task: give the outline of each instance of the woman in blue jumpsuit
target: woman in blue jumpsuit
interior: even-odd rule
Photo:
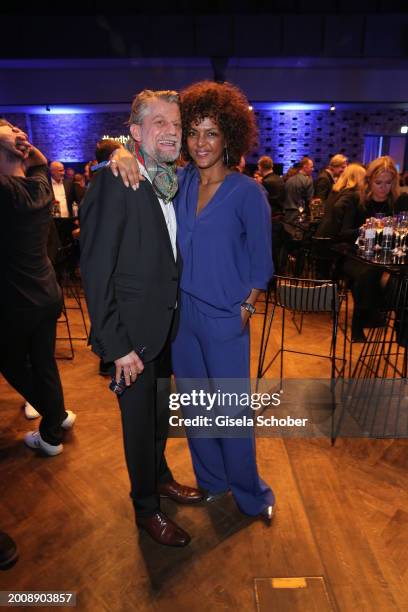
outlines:
[[[193,85],[182,91],[183,149],[190,162],[181,175],[176,204],[179,245],[183,261],[179,332],[172,346],[173,368],[177,381],[184,379],[236,379],[238,387],[248,386],[250,367],[249,311],[261,289],[265,289],[272,274],[270,209],[263,190],[254,180],[233,170],[242,156],[250,149],[256,136],[255,120],[244,95],[232,85],[204,82]],[[254,436],[252,431],[244,437],[189,437],[189,444],[198,485],[208,492],[208,499],[230,490],[241,510],[248,515],[259,515],[270,521],[274,502],[273,493],[257,474]]]

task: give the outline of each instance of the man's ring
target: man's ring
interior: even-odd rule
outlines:
[[[129,372],[127,373],[129,373],[129,377],[132,377],[132,372],[129,368]]]
[[[111,159],[110,162],[112,165],[113,163],[117,164],[117,160],[115,159]]]

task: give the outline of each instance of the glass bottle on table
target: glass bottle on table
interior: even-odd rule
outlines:
[[[52,211],[52,216],[57,218],[61,217],[61,215],[60,204],[58,200],[53,200],[52,204],[52,208],[51,213]]]
[[[359,228],[359,233],[357,241],[357,245],[361,255],[362,254],[363,254],[365,247],[365,227],[364,225]]]
[[[321,217],[321,206],[322,202],[320,198],[312,198],[311,202],[310,203],[310,213],[311,221],[315,221]]]

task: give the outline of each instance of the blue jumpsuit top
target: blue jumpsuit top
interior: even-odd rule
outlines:
[[[268,282],[273,274],[273,267],[271,249],[271,219],[270,208],[263,189],[251,178],[234,172],[227,176],[214,195],[202,211],[196,216],[199,187],[199,173],[194,164],[190,164],[179,173],[179,191],[175,200],[178,241],[183,263],[181,289],[196,299],[197,307],[208,316],[227,317],[240,314],[240,305],[249,295],[253,288],[266,289]]]

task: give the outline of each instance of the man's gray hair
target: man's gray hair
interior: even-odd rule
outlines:
[[[341,154],[337,154],[333,156],[332,156],[329,162],[329,167],[333,167],[335,168],[341,166],[346,163],[348,162],[348,158],[345,155]]]
[[[135,124],[141,125],[148,111],[148,105],[156,100],[162,100],[166,102],[178,104],[180,107],[180,99],[179,95],[176,91],[168,90],[158,90],[158,91],[146,89],[137,94],[132,101],[130,117],[129,116],[128,125]]]

